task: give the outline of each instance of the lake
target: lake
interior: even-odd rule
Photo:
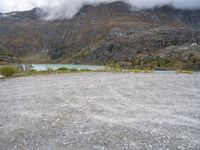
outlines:
[[[81,65],[65,64],[32,64],[32,68],[30,68],[38,71],[45,71],[49,69],[57,70],[58,69],[63,67],[71,69],[74,68],[72,69],[77,69],[79,70],[84,69],[97,70],[106,68],[103,66],[99,66],[85,65]],[[23,66],[25,66],[24,64]]]

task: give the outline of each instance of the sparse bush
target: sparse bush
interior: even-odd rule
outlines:
[[[10,77],[17,73],[18,71],[16,67],[12,66],[4,66],[0,68],[0,74],[1,74],[5,77]]]

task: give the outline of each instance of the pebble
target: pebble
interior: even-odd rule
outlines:
[[[98,145],[94,146],[94,150],[106,150],[106,148],[102,146],[96,146]]]
[[[68,143],[69,142],[65,140],[64,142],[63,140],[63,145],[67,145]]]
[[[149,147],[151,150],[153,146],[150,144]]]

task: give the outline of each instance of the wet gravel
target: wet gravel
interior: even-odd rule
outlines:
[[[67,150],[118,150],[153,149],[157,150],[168,149],[191,149],[200,150],[200,74],[188,75],[166,74],[147,74],[115,73],[76,73],[78,74],[51,75],[24,77],[10,79],[0,80],[0,150]]]

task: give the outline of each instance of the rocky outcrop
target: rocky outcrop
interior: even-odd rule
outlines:
[[[0,64],[8,64],[6,63],[11,64],[20,64],[20,60],[17,58],[13,56],[5,54],[0,54]]]
[[[42,9],[38,8],[35,8],[29,11],[18,12],[4,13],[0,13],[0,21],[5,23],[6,22],[8,23],[13,22],[11,23],[15,22],[26,21],[37,20],[41,20],[41,19],[45,14]]]

